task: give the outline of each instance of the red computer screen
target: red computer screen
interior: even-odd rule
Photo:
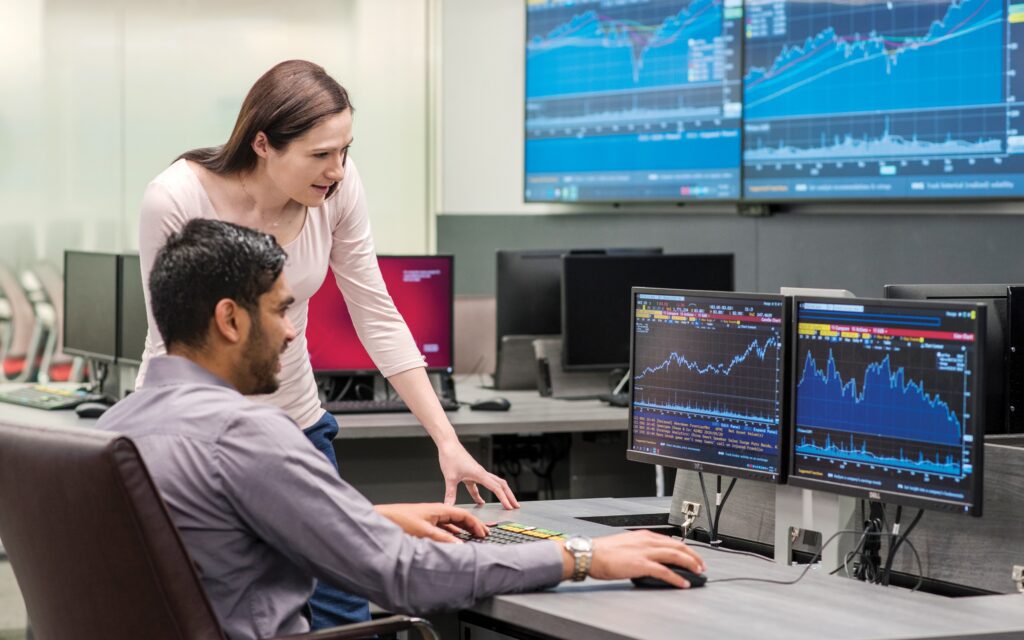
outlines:
[[[428,368],[449,368],[453,365],[452,344],[452,313],[453,297],[451,256],[378,256],[379,265],[388,290],[409,328],[418,348],[425,355]],[[358,338],[333,273],[329,270],[323,284],[310,300],[306,334],[312,367],[318,373],[375,371],[376,367]]]

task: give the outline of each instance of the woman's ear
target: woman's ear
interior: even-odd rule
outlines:
[[[263,131],[259,131],[254,138],[251,146],[255,153],[261,158],[266,158],[268,155],[270,146],[268,137]]]

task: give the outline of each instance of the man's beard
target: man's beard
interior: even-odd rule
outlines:
[[[250,333],[245,346],[243,364],[247,369],[247,375],[250,383],[244,395],[271,394],[279,388],[280,383],[277,377],[281,351],[268,344],[259,319],[253,313],[253,322]]]

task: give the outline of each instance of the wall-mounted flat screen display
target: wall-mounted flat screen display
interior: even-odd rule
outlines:
[[[585,2],[570,0],[527,0],[526,9],[525,201],[579,202],[728,200],[740,197],[742,0],[600,0]]]
[[[744,8],[744,198],[758,200],[1018,197],[1024,193],[1024,121],[1019,100],[1024,97],[1024,5],[1004,0],[850,1],[746,0]]]

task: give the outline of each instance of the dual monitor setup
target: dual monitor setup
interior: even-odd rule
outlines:
[[[660,247],[638,248],[618,247],[512,251],[497,251],[496,305],[497,361],[494,384],[500,389],[520,389],[539,388],[544,392],[548,379],[560,372],[598,372],[625,371],[629,366],[629,336],[631,320],[628,310],[631,287],[639,285],[678,288],[728,290],[734,289],[734,258],[732,254],[665,254]],[[560,350],[543,361],[530,345],[537,339],[560,339]]]
[[[109,364],[136,366],[141,364],[148,326],[139,256],[72,251],[65,252],[64,352],[91,360],[103,377]],[[451,256],[378,256],[378,262],[388,290],[408,326],[420,351],[424,354],[429,371],[450,374],[453,366],[453,260]],[[332,273],[328,272],[323,284],[310,301],[306,337],[314,372],[325,377],[374,375],[376,367],[360,342],[351,317]]]
[[[886,286],[886,299],[839,298],[637,288],[632,290],[631,382],[628,460],[778,483],[888,503],[981,516],[982,506],[982,463],[984,434],[1021,430],[1014,417],[1017,362],[1005,356],[1015,354],[1014,286],[921,286]]]

